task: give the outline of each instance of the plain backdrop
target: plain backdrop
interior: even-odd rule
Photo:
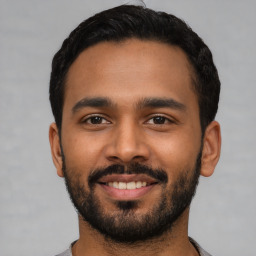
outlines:
[[[52,57],[68,34],[83,20],[97,12],[129,1],[110,0],[106,1],[96,0],[92,1],[44,0],[0,0],[0,256],[55,255],[68,247],[70,243],[78,237],[77,216],[70,202],[62,179],[57,176],[51,159],[48,138],[48,127],[53,120],[48,99],[48,88]],[[204,40],[212,50],[222,84],[219,112],[216,119],[221,123],[223,140],[221,159],[213,176],[209,178],[201,178],[197,194],[191,206],[191,212],[189,234],[214,256],[254,256],[256,248],[256,206],[255,193],[256,171],[255,167],[256,151],[256,120],[255,116],[256,104],[256,2],[252,0],[217,0],[213,1],[201,0],[186,1],[178,0],[145,0],[147,7],[172,13],[185,20]]]

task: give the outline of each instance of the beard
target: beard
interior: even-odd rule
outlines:
[[[193,197],[195,194],[197,185],[199,180],[201,165],[201,150],[198,155],[193,168],[188,170],[179,170],[179,175],[175,182],[168,186],[168,179],[167,172],[161,169],[156,169],[137,163],[133,163],[127,166],[119,165],[112,165],[105,168],[91,170],[88,180],[88,186],[85,186],[78,173],[66,167],[64,154],[62,150],[63,166],[63,170],[65,179],[66,187],[72,202],[79,214],[85,222],[89,223],[91,227],[99,232],[106,238],[118,243],[130,244],[160,237],[165,233],[170,231],[177,220],[189,206]],[[96,195],[95,190],[95,186],[100,178],[112,174],[146,174],[155,179],[162,188],[161,195],[156,201],[155,205],[144,214],[136,213],[136,209],[139,209],[141,202],[138,200],[124,201],[115,201],[115,206],[117,210],[111,212],[104,210],[104,202],[102,203]]]

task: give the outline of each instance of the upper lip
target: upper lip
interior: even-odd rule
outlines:
[[[107,175],[99,179],[98,182],[99,183],[117,182],[127,182],[125,183],[132,182],[143,181],[147,182],[147,184],[157,183],[157,180],[152,178],[147,175],[143,174],[110,174],[112,175]]]

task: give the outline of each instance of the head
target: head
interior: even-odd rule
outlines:
[[[214,120],[218,107],[220,88],[220,83],[216,67],[213,62],[211,51],[199,36],[182,20],[170,14],[162,12],[158,12],[139,6],[132,6],[124,5],[108,10],[104,11],[82,22],[69,36],[63,43],[61,48],[55,55],[53,59],[50,83],[50,100],[53,114],[59,130],[61,130],[62,117],[66,79],[69,68],[82,51],[101,42],[120,42],[128,39],[135,38],[142,40],[156,41],[178,47],[183,50],[187,57],[193,73],[192,80],[192,86],[198,98],[198,102],[200,111],[200,118],[202,133],[210,122]]]
[[[70,196],[80,215],[88,225],[107,237],[120,242],[135,242],[160,236],[170,231],[176,222],[187,223],[189,206],[197,186],[199,175],[210,176],[219,158],[220,144],[220,132],[218,123],[213,121],[217,110],[220,86],[217,72],[209,49],[203,42],[185,23],[174,16],[164,13],[159,13],[139,6],[121,6],[100,13],[83,22],[71,33],[53,59],[50,87],[50,99],[56,123],[50,126],[50,139],[53,158],[59,176],[64,177]]]

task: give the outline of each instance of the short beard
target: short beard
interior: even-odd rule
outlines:
[[[68,169],[65,164],[65,158],[63,153],[63,170],[65,178],[66,187],[69,193],[71,200],[81,217],[95,229],[101,233],[106,238],[118,243],[129,244],[144,241],[162,236],[165,232],[170,232],[176,221],[189,206],[193,197],[195,194],[197,185],[199,180],[201,165],[201,150],[198,156],[193,170],[180,170],[180,175],[176,181],[171,187],[167,187],[167,175],[165,171],[153,169],[149,167],[136,163],[129,166],[127,169],[132,171],[125,171],[125,167],[121,165],[113,165],[102,169],[92,170],[88,180],[89,191],[86,190],[84,184],[79,179],[79,175],[74,176],[72,170]],[[162,187],[162,196],[152,209],[145,214],[136,214],[136,210],[139,206],[140,202],[135,200],[133,201],[116,201],[116,205],[117,211],[111,213],[105,212],[102,204],[95,194],[94,187],[99,177],[113,173],[144,173],[158,180]]]

